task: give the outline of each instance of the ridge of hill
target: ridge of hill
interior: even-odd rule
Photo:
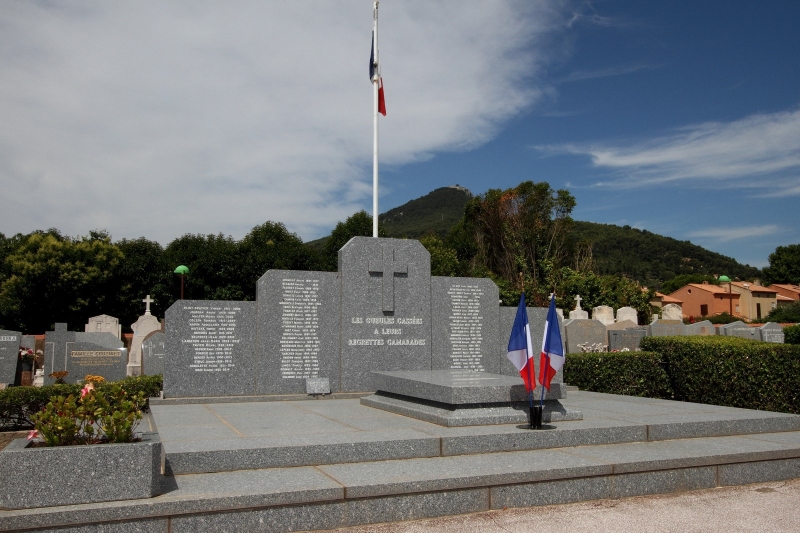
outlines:
[[[693,244],[632,227],[582,221],[575,221],[570,239],[574,244],[591,242],[594,265],[596,273],[624,276],[638,281],[648,287],[658,288],[663,282],[682,274],[724,274],[734,279],[754,279],[761,275],[757,268],[741,264],[734,259]],[[432,231],[443,239],[462,218],[465,204],[474,196],[469,190],[458,185],[436,189],[426,195],[408,202],[379,215],[379,220],[390,237],[401,238],[419,238]],[[306,243],[311,247],[322,248],[327,237]]]

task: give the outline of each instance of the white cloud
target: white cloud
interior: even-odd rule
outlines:
[[[799,195],[800,191],[794,179],[800,169],[800,110],[769,114],[757,114],[729,123],[715,122],[686,127],[669,136],[646,141],[614,146],[605,144],[541,146],[535,148],[548,153],[564,153],[590,156],[594,167],[609,169],[615,178],[601,185],[630,188],[681,181],[683,186],[703,186],[712,180],[716,187],[720,181],[735,181],[733,186],[775,190],[763,194],[786,195]]]
[[[690,237],[710,238],[719,242],[725,242],[734,240],[765,236],[775,234],[780,232],[781,228],[775,225],[764,225],[760,226],[732,227],[710,228],[690,233]]]
[[[0,117],[0,181],[6,208],[0,211],[0,231],[9,234],[54,226],[73,236],[104,227],[116,238],[145,236],[165,243],[184,233],[225,233],[239,237],[266,220],[281,221],[305,238],[314,238],[360,208],[371,193],[371,85],[368,79],[369,38],[372,24],[371,1],[280,1],[186,2],[176,0],[128,2],[5,2],[0,13]],[[540,98],[535,79],[548,57],[537,47],[567,26],[556,2],[435,2],[420,0],[381,3],[380,47],[388,113],[381,121],[381,163],[401,164],[424,159],[439,151],[468,149],[488,141],[504,121]]]

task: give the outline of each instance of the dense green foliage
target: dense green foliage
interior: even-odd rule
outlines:
[[[794,244],[786,246],[778,246],[775,251],[768,256],[769,266],[763,269],[763,284],[768,285],[773,283],[784,284],[800,284],[800,244]]]
[[[654,398],[671,399],[672,395],[669,378],[659,354],[641,351],[639,352],[590,353],[569,354],[566,358],[564,369],[564,380],[570,384],[589,391],[632,396],[641,396]]]
[[[781,412],[800,413],[800,347],[762,342],[723,336],[698,336],[694,337],[645,337],[641,342],[642,350],[658,353],[665,363],[674,398],[683,401]]]
[[[30,416],[42,410],[53,396],[60,396],[79,395],[82,385],[76,384],[65,384],[40,387],[11,387],[0,391],[0,430],[28,429],[34,427]],[[148,376],[129,377],[116,383],[127,393],[134,396],[142,393],[147,398],[159,395],[163,385],[162,375]],[[97,391],[106,391],[112,384],[107,382],[96,385]],[[147,410],[146,404],[143,410]]]
[[[780,306],[770,312],[766,318],[767,321],[782,323],[800,323],[800,302],[795,302],[787,306]]]
[[[339,222],[325,242],[322,249],[320,265],[322,270],[334,271],[338,271],[338,251],[352,238],[358,236],[369,237],[373,237],[373,220],[371,215],[362,210],[349,217],[343,222]],[[378,237],[387,237],[386,232],[379,220],[378,229]]]
[[[588,242],[591,246],[595,269],[598,273],[625,276],[636,280],[645,285],[666,292],[660,288],[662,283],[683,274],[726,275],[733,279],[753,279],[759,277],[759,269],[746,265],[742,265],[733,259],[704,249],[687,241],[680,241],[628,226],[619,226],[586,222],[575,222],[572,237],[575,243]]]
[[[410,201],[379,216],[379,220],[386,229],[387,236],[398,238],[419,238],[431,232],[440,238],[445,238],[453,226],[461,221],[465,206],[473,196],[468,190],[455,186],[439,188],[420,198]]]
[[[800,324],[797,325],[784,327],[783,331],[785,336],[784,340],[785,344],[800,345]]]
[[[766,343],[733,337],[701,336],[680,337],[647,337],[641,340],[642,352],[568,354],[564,368],[564,381],[590,391],[680,400],[681,401],[800,414],[800,346]]]

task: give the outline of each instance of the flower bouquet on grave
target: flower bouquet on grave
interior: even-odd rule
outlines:
[[[37,355],[32,349],[24,347],[19,347],[19,357],[22,362],[23,370],[31,371]]]

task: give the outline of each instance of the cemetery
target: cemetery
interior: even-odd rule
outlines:
[[[516,368],[506,356],[517,309],[499,305],[498,287],[489,279],[431,276],[429,252],[416,240],[354,237],[339,252],[339,272],[269,270],[258,280],[256,301],[179,300],[166,311],[163,323],[151,314],[149,295],[128,349],[112,316],[95,317],[79,332],[60,322],[44,336],[45,383],[53,383],[52,373],[66,372],[67,383],[78,383],[89,373],[113,383],[127,377],[163,375],[163,389],[138,424],[139,442],[42,448],[20,439],[0,451],[0,531],[93,527],[100,531],[303,531],[452,515],[499,509],[674,492],[800,477],[800,416],[779,412],[575,390],[558,371],[548,391],[538,384],[531,396],[544,404],[543,428],[532,429],[529,422],[531,399]],[[566,320],[557,319],[564,352],[634,352],[662,337],[741,337],[778,345],[784,341],[781,326],[685,324],[670,306],[650,324],[640,324],[635,309],[603,306],[584,311],[578,297]],[[22,334],[0,330],[0,382],[13,383]],[[548,309],[527,308],[536,376]]]

